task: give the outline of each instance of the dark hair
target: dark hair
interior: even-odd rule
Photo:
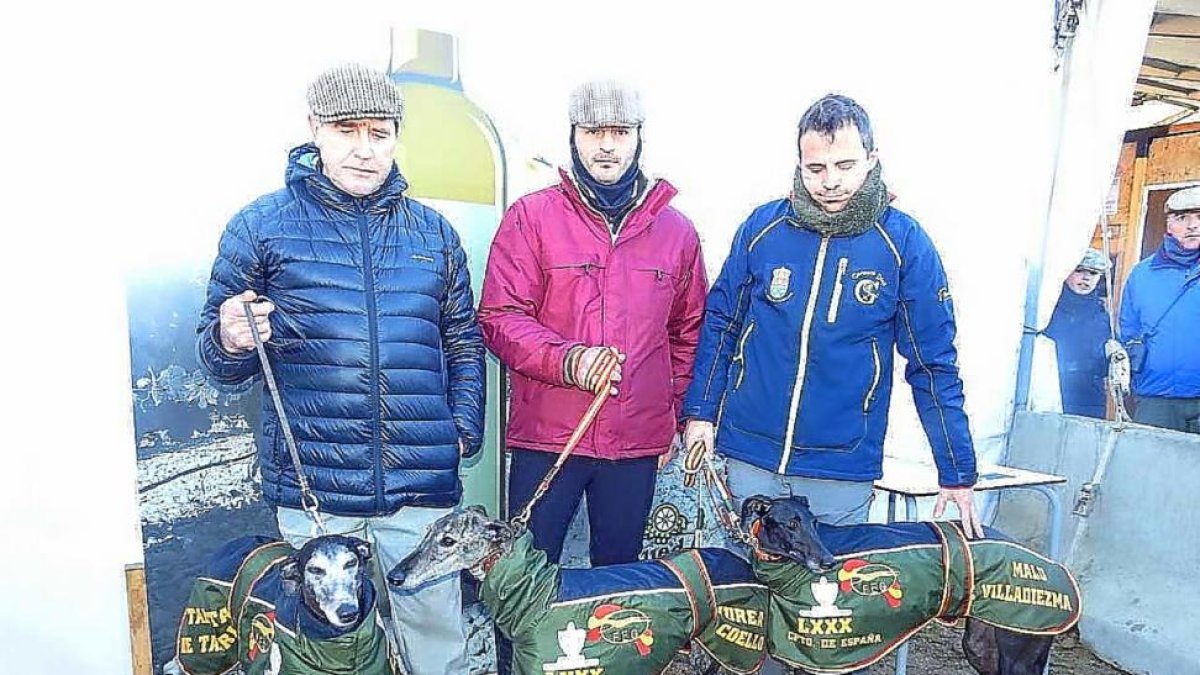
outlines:
[[[873,134],[869,118],[865,110],[854,100],[846,96],[835,94],[827,94],[815,102],[808,108],[800,119],[798,138],[809,132],[816,132],[830,138],[840,129],[852,125],[859,131],[865,149],[869,152],[874,150]]]

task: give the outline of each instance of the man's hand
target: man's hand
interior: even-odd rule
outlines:
[[[975,508],[973,500],[974,491],[972,487],[958,488],[949,488],[941,487],[931,516],[936,519],[941,517],[945,510],[947,503],[952,502],[957,506],[963,525],[964,532],[968,538],[982,538],[984,535],[978,513]]]
[[[713,424],[711,422],[700,420],[690,420],[686,427],[683,439],[683,447],[690,449],[698,442],[703,444],[706,453],[710,453],[714,452],[714,438],[715,432]]]
[[[659,455],[657,467],[659,471],[663,470],[675,456],[681,446],[682,440],[680,434],[675,433],[666,453]]]
[[[616,395],[618,391],[616,387],[611,385],[621,380],[622,376],[621,364],[625,361],[626,356],[615,348],[606,346],[583,347],[579,346],[567,353],[565,369],[571,384],[585,391],[598,393],[608,386],[612,395]],[[615,358],[616,362],[608,378],[604,378],[605,373]]]
[[[234,354],[255,350],[255,345],[249,322],[245,314],[244,303],[251,302],[256,326],[263,341],[268,341],[271,336],[271,328],[268,315],[276,308],[272,303],[266,300],[255,302],[260,297],[252,290],[247,290],[224,301],[219,307],[219,333],[221,346],[229,353]]]

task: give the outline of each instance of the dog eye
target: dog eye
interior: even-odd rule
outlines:
[[[353,559],[344,564],[344,569],[352,569],[358,567],[359,563],[357,559]]]
[[[444,547],[449,547],[454,545],[457,541],[452,537],[447,535],[442,537],[439,544]]]
[[[325,575],[325,570],[321,568],[317,567],[306,567],[306,573],[316,577],[321,577]]]

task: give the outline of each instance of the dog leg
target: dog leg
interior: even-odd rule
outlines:
[[[1048,660],[1053,638],[1049,636],[1028,635],[996,627],[968,618],[962,641],[964,652],[971,667],[981,675],[1041,675]]]
[[[1000,664],[999,669],[1000,675],[1042,675],[1048,660],[1053,640],[1052,636],[1040,636],[1023,634],[998,628],[995,632]]]
[[[975,671],[981,675],[1000,675],[1000,663],[999,650],[997,643],[996,629],[992,626],[983,622],[968,618],[962,639],[962,646],[968,662]]]

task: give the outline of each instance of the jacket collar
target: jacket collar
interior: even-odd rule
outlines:
[[[666,179],[652,179],[641,198],[641,203],[634,207],[624,218],[624,222],[617,233],[617,241],[628,239],[647,229],[668,205],[678,191]],[[560,168],[560,188],[576,210],[587,222],[596,235],[608,241],[612,241],[609,227],[603,216],[587,203],[581,192],[574,176],[567,170]]]
[[[320,169],[319,152],[315,144],[309,143],[291,149],[285,177],[286,185],[306,196],[312,201],[327,207],[343,211],[385,212],[404,199],[404,193],[408,185],[394,161],[385,182],[373,193],[364,197],[355,197],[338,188]]]

